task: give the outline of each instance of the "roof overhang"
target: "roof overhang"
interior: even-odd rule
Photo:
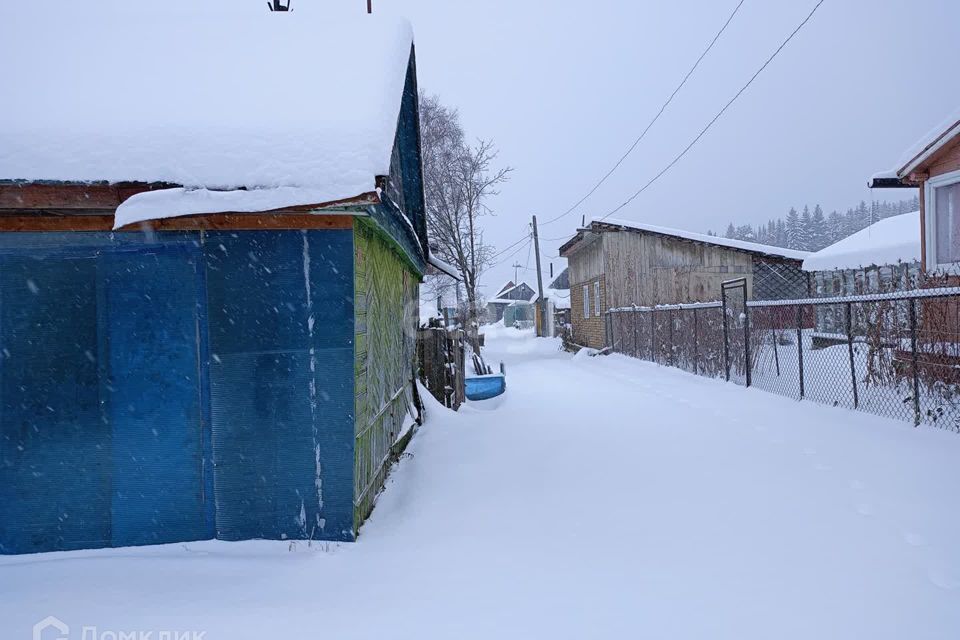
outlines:
[[[916,151],[911,148],[907,157],[899,162],[899,168],[875,174],[868,182],[869,188],[916,188],[925,178],[925,167],[940,151],[949,145],[960,136],[960,112],[956,112],[928,135],[926,139],[914,147]]]
[[[785,262],[802,263],[803,258],[786,256],[781,254],[750,248],[734,246],[718,242],[714,243],[704,240],[677,235],[652,229],[632,227],[628,225],[608,222],[592,221],[589,229],[582,229],[578,231],[578,236],[567,243],[571,244],[584,231],[598,239],[601,232],[614,232],[618,231],[652,235],[682,242],[704,246],[710,246],[755,256],[759,256],[778,261]],[[764,246],[753,243],[749,243],[755,246]],[[561,248],[560,256],[564,255]],[[795,252],[804,255],[804,252]]]
[[[80,231],[103,230],[109,232],[114,226],[116,208],[128,199],[139,194],[160,191],[179,187],[164,183],[85,183],[0,181],[0,228],[7,231],[75,230]],[[235,228],[284,228],[284,221],[288,220],[292,229],[304,224],[305,217],[342,209],[360,209],[381,202],[380,191],[372,191],[349,198],[257,211],[219,211],[215,213],[186,213],[172,218],[144,221],[149,227],[157,229],[186,229]],[[136,223],[120,228],[124,230],[140,230],[144,223]]]
[[[592,244],[599,239],[599,234],[592,228],[583,228],[577,230],[576,234],[559,248],[558,255],[563,258],[568,258],[571,254],[576,252],[583,248]]]

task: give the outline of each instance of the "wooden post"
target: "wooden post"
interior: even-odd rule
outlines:
[[[544,337],[545,332],[544,327],[546,319],[546,302],[544,295],[541,266],[541,260],[536,216],[532,215],[532,223],[534,244],[534,248],[536,255],[536,260],[537,278],[539,299],[538,303],[541,313],[541,320],[536,332],[539,337]]]
[[[852,333],[852,304],[848,301],[845,305],[846,327],[850,368],[854,403],[854,408],[858,408],[859,404],[857,381],[855,366]]]

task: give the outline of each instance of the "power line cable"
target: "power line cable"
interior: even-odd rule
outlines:
[[[653,184],[683,158],[686,154],[707,132],[713,125],[744,92],[794,37],[809,21],[825,0],[819,0],[806,17],[780,45],[747,82],[723,107],[708,123],[692,141],[669,163],[657,174],[626,200],[604,216],[599,220],[604,220],[624,208]]]
[[[615,164],[584,196],[568,209],[559,215],[544,222],[542,226],[555,222],[566,216],[575,210],[586,200],[598,190],[623,163],[645,137],[648,132],[659,119],[666,109],[686,83],[702,61],[713,47],[740,9],[745,0],[740,0],[721,28],[714,36],[708,45],[667,99],[653,118],[646,126],[641,133],[627,150],[618,160]]]

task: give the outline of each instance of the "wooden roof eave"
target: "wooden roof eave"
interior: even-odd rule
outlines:
[[[148,191],[178,187],[163,183],[52,183],[0,181],[0,231],[112,231],[114,222],[114,212],[121,202],[134,195]],[[352,225],[349,218],[364,211],[365,207],[381,202],[379,189],[343,199],[256,212],[223,212],[172,217],[125,226],[122,230],[137,230],[147,228],[155,230],[249,229],[317,228],[348,228]]]
[[[648,234],[677,241],[689,243],[701,246],[708,246],[747,254],[753,256],[759,256],[779,261],[802,263],[801,259],[755,250],[712,243],[704,241],[666,233],[645,229],[639,229],[613,223],[599,222],[592,223],[602,231],[612,232],[613,231],[623,231],[644,234]]]

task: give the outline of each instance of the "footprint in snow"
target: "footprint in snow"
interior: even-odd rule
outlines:
[[[817,452],[816,449],[809,447],[805,448],[804,447],[803,453],[808,456],[811,456],[816,455]]]
[[[850,480],[850,489],[857,491],[863,491],[866,487],[865,483],[859,480]]]
[[[867,503],[860,503],[856,505],[856,512],[862,516],[872,516],[875,512],[873,506]]]
[[[828,471],[832,468],[828,465],[823,463],[817,463],[814,465],[814,469],[818,471]]]

